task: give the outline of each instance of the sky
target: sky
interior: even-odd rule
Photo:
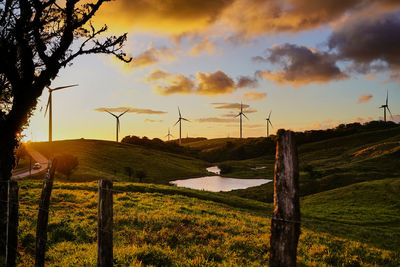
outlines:
[[[126,64],[108,55],[91,55],[78,57],[72,65],[61,70],[51,87],[75,84],[79,86],[53,92],[53,140],[86,138],[92,139],[115,140],[116,120],[104,110],[117,114],[129,110],[120,118],[121,126],[120,137],[131,135],[165,139],[169,128],[175,138],[179,137],[179,127],[174,125],[178,118],[178,105],[183,116],[190,121],[182,124],[182,136],[215,138],[239,136],[239,118],[234,116],[239,113],[242,102],[247,119],[243,119],[243,137],[258,137],[266,135],[266,118],[271,110],[272,133],[281,128],[299,131],[334,127],[339,124],[383,119],[383,110],[379,109],[389,93],[389,107],[396,122],[400,121],[400,0],[351,0],[347,1],[325,0],[195,0],[143,1],[116,0],[103,5],[92,22],[97,27],[107,23],[109,35],[129,34],[124,50],[133,60]],[[24,130],[25,140],[42,141],[48,140],[48,117],[43,117],[49,93],[44,90],[28,127]]]

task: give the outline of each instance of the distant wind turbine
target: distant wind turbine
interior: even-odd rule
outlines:
[[[118,144],[118,134],[120,130],[120,123],[119,118],[127,112],[130,110],[127,110],[125,111],[119,115],[118,116],[106,110],[104,110],[116,118],[116,141]]]
[[[269,126],[270,124],[272,128],[273,128],[270,118],[272,111],[273,110],[271,110],[267,118],[266,117],[267,125],[267,137],[269,137]]]
[[[247,119],[249,120],[247,116],[243,113],[243,106],[241,102],[240,110],[239,114],[234,117],[236,117],[240,116],[240,138],[242,138],[242,116],[243,116]]]
[[[386,122],[386,109],[388,110],[392,119],[393,119],[393,117],[388,105],[388,92],[387,90],[387,95],[385,105],[383,105],[380,107],[378,108],[383,108],[384,110],[384,122]]]
[[[181,124],[182,120],[190,122],[190,121],[185,118],[182,117],[179,107],[178,106],[179,117],[177,121],[174,125],[174,126],[179,123],[179,144],[181,144]]]
[[[48,88],[49,94],[48,102],[47,103],[44,116],[46,116],[47,110],[49,110],[49,142],[52,142],[52,92],[58,90],[64,89],[66,88],[78,86],[78,84],[74,84],[76,85],[60,86],[62,87],[53,88],[53,89],[48,86],[45,86]]]
[[[173,136],[170,132],[170,128],[168,128],[168,134],[164,137],[168,137],[168,141],[170,141],[170,137],[174,137]]]

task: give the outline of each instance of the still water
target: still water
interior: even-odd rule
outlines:
[[[204,190],[214,192],[225,191],[229,191],[237,189],[243,189],[264,184],[273,181],[268,179],[247,179],[229,178],[218,176],[208,176],[204,177],[194,178],[188,179],[171,181],[170,183],[179,187],[183,187],[200,190]],[[207,170],[216,174],[220,174],[220,169],[216,166],[207,168]]]

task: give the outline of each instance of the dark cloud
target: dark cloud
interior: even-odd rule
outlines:
[[[385,14],[380,17],[372,19],[368,17],[361,20],[349,21],[349,23],[343,22],[343,24],[336,28],[330,37],[328,41],[329,48],[337,52],[339,60],[348,60],[352,62],[351,70],[364,74],[372,72],[377,72],[389,69],[393,71],[392,75],[396,76],[400,69],[400,12],[389,14]]]
[[[303,46],[299,46],[287,43],[282,45],[273,47],[268,50],[269,54],[265,59],[274,64],[280,65],[283,69],[273,72],[266,70],[257,72],[257,75],[265,79],[269,79],[281,84],[289,83],[295,86],[305,85],[313,82],[324,83],[334,80],[339,80],[347,78],[349,77],[336,66],[335,58],[334,56],[326,52],[319,51],[315,49]]]
[[[145,109],[130,107],[120,107],[112,108],[100,107],[93,110],[100,112],[107,112],[105,111],[114,112],[119,112],[121,113],[126,111],[127,110],[128,110],[127,113],[147,114],[165,114],[168,112],[153,110],[149,109]]]
[[[237,87],[240,88],[255,88],[259,86],[257,77],[241,76],[240,76],[237,83]]]
[[[196,76],[198,84],[197,93],[204,95],[214,95],[231,93],[237,89],[233,80],[226,74],[219,70],[213,73],[205,73],[197,72]]]

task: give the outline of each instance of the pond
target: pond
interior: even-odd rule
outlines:
[[[210,191],[212,192],[229,191],[237,189],[245,189],[251,187],[257,186],[273,181],[268,179],[247,179],[229,178],[218,176],[206,176],[204,177],[194,178],[179,180],[171,181],[170,184],[175,185],[179,187],[183,187],[200,190]],[[214,166],[207,168],[207,170],[216,174],[220,174],[220,170],[217,166]]]

